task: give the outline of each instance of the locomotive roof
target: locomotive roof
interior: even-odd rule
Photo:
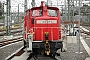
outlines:
[[[34,7],[30,9],[29,9],[25,11],[31,10],[42,9],[43,6],[39,6],[41,7]],[[47,9],[59,10],[57,7],[48,7],[47,5]]]

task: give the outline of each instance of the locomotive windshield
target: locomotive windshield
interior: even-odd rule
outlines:
[[[32,11],[32,16],[41,16],[47,14],[45,15],[50,16],[56,17],[57,15],[58,17],[57,9],[55,8],[52,9],[51,7],[45,8],[44,9],[41,7],[39,8],[38,6],[37,8],[33,8]],[[45,13],[46,14],[44,14],[44,13]]]
[[[42,16],[42,10],[41,9],[39,10],[33,10],[32,15],[33,16]]]
[[[57,16],[57,14],[56,10],[54,10],[48,9],[48,16]]]

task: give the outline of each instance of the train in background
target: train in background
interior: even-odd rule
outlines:
[[[62,45],[61,34],[61,22],[59,9],[56,7],[50,7],[45,5],[43,1],[42,1],[40,6],[38,7],[34,7],[30,9],[26,10],[26,12],[24,18],[24,37],[23,35],[24,39],[24,45],[27,49],[28,51],[32,51],[34,55],[42,54],[43,55],[51,55],[55,56],[57,53],[55,52],[59,49],[61,49],[62,52],[63,43]]]

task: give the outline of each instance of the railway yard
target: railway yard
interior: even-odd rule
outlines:
[[[17,0],[0,0],[0,60],[90,60],[90,1],[88,0],[42,0],[44,1],[38,0],[21,0],[23,1]]]
[[[23,60],[21,59],[28,60],[34,60],[34,57],[31,57],[30,53],[27,53],[26,47],[25,49],[23,46],[23,40],[22,36],[13,36],[13,38],[11,39],[4,39],[1,35],[0,46],[0,60],[17,60],[15,59],[21,60],[19,59]],[[60,53],[60,56],[56,56],[57,60],[89,60],[90,59],[89,55],[90,57],[90,38],[89,34],[81,32],[81,33],[80,44],[79,42],[78,40],[77,43],[67,43],[66,41],[66,45],[67,49],[65,52],[62,52],[59,50],[56,52]],[[50,60],[56,60],[51,57],[46,56],[42,56],[38,55],[37,59],[39,60],[43,60],[41,59],[45,60],[49,59]],[[84,27],[81,29],[86,29],[90,31],[89,27],[90,29],[90,27],[86,26],[82,26]],[[86,31],[87,30],[83,31],[86,32]],[[79,43],[80,45],[80,47],[79,47]],[[79,52],[79,48],[80,48],[80,50]]]

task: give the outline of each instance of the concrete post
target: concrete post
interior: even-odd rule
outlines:
[[[6,30],[6,34],[7,36],[10,35],[10,22],[11,18],[10,17],[10,13],[11,5],[10,0],[7,0],[7,19]]]

